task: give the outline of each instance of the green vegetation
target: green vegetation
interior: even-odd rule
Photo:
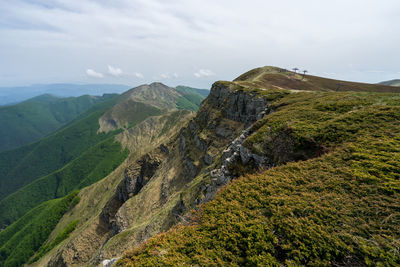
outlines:
[[[246,145],[256,153],[267,155],[276,165],[289,161],[302,160],[319,155],[335,147],[338,142],[350,141],[367,133],[384,131],[399,121],[399,111],[400,95],[396,94],[370,93],[345,93],[304,92],[290,94],[285,97],[271,103],[271,108],[277,111],[257,122],[254,128],[259,128],[251,137],[246,140]],[[287,152],[282,154],[280,149]]]
[[[281,266],[327,266],[331,265],[344,266],[364,265],[375,266],[396,266],[400,264],[400,129],[400,94],[303,92],[280,95],[272,98],[271,107],[275,112],[258,121],[253,127],[253,133],[244,144],[258,154],[270,158],[273,164],[279,166],[259,173],[242,177],[225,187],[214,200],[204,205],[194,214],[192,223],[185,226],[178,226],[166,233],[157,236],[126,254],[117,264],[127,266],[187,265],[216,266]]]
[[[72,120],[84,112],[90,107],[95,104],[106,100],[115,95],[106,95],[102,97],[97,97],[86,95],[78,97],[60,98],[49,95],[42,95],[12,106],[0,107],[0,151],[8,150],[33,142],[54,131]]]
[[[0,201],[0,225],[7,225],[19,218],[28,211],[44,201],[64,196],[68,194],[74,190],[82,188],[98,181],[109,174],[125,160],[129,153],[128,149],[122,150],[121,143],[114,141],[114,136],[94,146],[66,165],[62,168],[46,176],[40,178],[22,188]]]
[[[0,232],[0,266],[9,267],[16,267],[21,266],[28,261],[31,256],[40,248],[65,212],[72,207],[72,202],[76,197],[78,192],[76,191],[63,198],[57,199],[45,202],[33,209],[14,223],[4,230]]]
[[[98,134],[97,131],[99,127],[98,119],[103,113],[115,103],[115,98],[93,105],[87,112],[86,112],[59,131],[35,143],[21,147],[17,149],[0,153],[0,200],[8,195],[38,178],[46,175],[59,169],[72,160],[76,158],[85,151],[93,146],[115,134],[115,132],[111,132],[107,134],[103,133]]]
[[[183,96],[179,98],[178,97],[177,104],[178,109],[185,109],[189,110],[196,111],[198,110],[202,101],[208,96],[209,90],[202,89],[198,89],[185,86],[177,86],[176,89],[179,93],[180,92]]]
[[[68,224],[56,237],[52,242],[48,244],[44,244],[38,251],[34,258],[29,261],[29,263],[32,263],[38,260],[49,251],[67,238],[68,238],[71,232],[74,231],[79,221],[80,220],[75,220]]]
[[[186,86],[178,85],[180,86],[176,86],[176,90],[183,94],[196,94],[200,95],[204,98],[205,98],[209,95],[210,91],[211,90],[205,89],[200,89]]]
[[[177,108],[180,109],[184,109],[193,111],[197,111],[199,108],[200,107],[189,100],[190,98],[190,96],[183,96],[179,98],[178,97],[177,104]]]
[[[381,82],[379,84],[391,86],[400,86],[400,79],[395,79],[393,80],[392,80]]]
[[[267,66],[268,67],[257,68],[244,73],[234,80],[235,83],[243,85],[249,85],[252,87],[258,87],[268,89],[276,89],[278,88],[295,90],[318,91],[349,91],[372,92],[393,92],[400,93],[400,88],[379,84],[371,84],[343,81],[308,75],[303,76],[303,75],[288,71],[282,73],[280,68]]]

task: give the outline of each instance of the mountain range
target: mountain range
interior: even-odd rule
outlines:
[[[356,83],[300,74],[276,67],[263,67],[248,71],[232,81],[216,81],[210,91],[181,86],[174,88],[158,83],[143,85],[95,103],[58,129],[37,141],[11,150],[0,152],[0,240],[0,266],[165,266],[187,265],[206,266],[273,266],[298,265],[339,266],[400,265],[399,247],[400,147],[400,88],[386,85]]]
[[[396,79],[392,80],[386,81],[379,83],[383,85],[396,86],[400,86],[400,79]]]
[[[58,84],[37,84],[28,86],[10,87],[0,87],[0,105],[11,105],[16,104],[29,99],[30,98],[45,94],[48,94],[60,97],[76,97],[81,96],[86,94],[91,95],[102,95],[106,93],[110,94],[113,93],[121,93],[131,88],[130,86],[117,84],[75,84],[62,83]]]

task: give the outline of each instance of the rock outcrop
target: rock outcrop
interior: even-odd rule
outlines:
[[[162,144],[159,148],[152,152],[146,154],[125,169],[124,174],[124,178],[118,186],[115,194],[102,210],[101,217],[109,226],[112,230],[114,235],[126,228],[126,224],[123,218],[116,216],[119,208],[129,199],[138,194],[143,187],[147,184],[154,175],[161,162],[166,158],[168,152],[168,148]]]
[[[268,102],[265,98],[259,97],[254,93],[238,90],[232,93],[231,85],[227,85],[226,83],[215,83],[210,93],[210,98],[212,98],[212,102],[216,104],[218,108],[222,109],[225,117],[234,121],[245,123],[246,126],[249,126],[253,123],[267,114]]]

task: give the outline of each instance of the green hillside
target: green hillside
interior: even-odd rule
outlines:
[[[0,151],[9,150],[35,141],[53,132],[62,126],[66,124],[84,112],[93,105],[111,98],[116,95],[105,95],[101,97],[85,95],[78,97],[59,98],[51,95],[42,95],[12,106],[0,107]]]
[[[393,80],[392,80],[381,82],[379,84],[391,86],[395,86],[399,87],[400,85],[400,79],[395,79]]]
[[[39,249],[46,240],[60,219],[67,210],[71,208],[79,202],[79,198],[77,196],[77,192],[74,192],[64,198],[52,200],[41,204],[4,230],[0,232],[0,266],[9,267],[16,267],[21,266],[28,261],[31,256]]]
[[[76,158],[88,149],[116,133],[97,133],[99,126],[98,120],[101,115],[115,103],[115,98],[97,104],[59,131],[36,142],[19,148],[14,150],[6,151],[0,153],[0,200],[8,195],[38,178],[46,175],[59,169],[72,160]]]
[[[182,93],[187,94],[196,94],[200,95],[204,98],[205,98],[209,95],[210,91],[209,89],[200,89],[187,86],[179,85],[180,86],[176,86],[176,90],[177,90]]]
[[[249,92],[255,97],[262,97],[270,101],[269,109],[275,111],[256,122],[250,129],[251,134],[242,144],[253,153],[267,158],[272,168],[262,171],[238,162],[230,167],[230,171],[241,176],[221,190],[215,199],[201,206],[186,217],[181,224],[162,234],[158,235],[127,253],[119,262],[118,266],[175,266],[179,265],[202,266],[394,266],[400,265],[400,211],[399,207],[400,189],[400,95],[396,93],[330,92],[329,87],[306,92],[280,89],[271,86],[265,74],[255,83],[242,77],[234,82],[217,82],[214,86],[226,87],[232,93]],[[365,91],[380,91],[380,86],[367,85]]]
[[[0,226],[6,225],[10,224],[30,210],[45,201],[65,196],[74,190],[77,190],[94,183],[106,176],[122,163],[129,153],[127,149],[123,151],[120,143],[114,141],[114,137],[111,137],[106,140],[94,146],[83,153],[78,157],[70,162],[62,168],[46,176],[39,178],[15,192],[0,201]]]
[[[198,110],[202,101],[208,96],[209,90],[192,88],[193,87],[181,86],[177,86],[175,89],[183,95],[178,99],[178,103],[177,104],[179,109],[186,109],[194,111]]]

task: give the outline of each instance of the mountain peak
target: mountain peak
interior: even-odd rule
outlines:
[[[152,83],[148,85],[151,87],[158,87],[167,88],[171,88],[166,85],[160,82],[152,82]]]

